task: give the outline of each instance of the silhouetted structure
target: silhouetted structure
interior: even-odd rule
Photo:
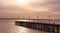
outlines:
[[[15,21],[16,25],[26,27],[35,29],[39,29],[43,31],[46,31],[52,33],[59,33],[60,24],[59,26],[59,24],[55,24],[43,23],[38,23],[27,21],[26,22],[22,21]]]
[[[60,25],[58,24],[54,24],[56,23],[51,24],[50,21],[51,20],[50,17],[50,15],[48,21],[50,22],[48,23],[38,23],[39,18],[38,20],[39,15],[38,17],[37,15],[37,20],[36,18],[37,22],[30,21],[31,20],[29,15],[29,21],[26,20],[24,22],[24,16],[22,22],[21,20],[19,21],[15,21],[15,23],[16,25],[26,27],[36,29],[44,31],[51,33],[60,33],[59,31],[60,27]],[[33,20],[33,19],[32,18],[32,20]]]

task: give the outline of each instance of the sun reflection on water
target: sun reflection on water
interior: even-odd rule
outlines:
[[[28,31],[26,27],[18,26],[17,25],[18,30],[17,33],[27,33],[27,31]]]

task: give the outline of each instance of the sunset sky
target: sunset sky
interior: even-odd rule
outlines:
[[[10,17],[14,18],[12,17],[17,17],[17,18],[21,16],[21,17],[24,16],[26,17],[31,16],[31,18],[33,18],[37,16],[39,16],[39,18],[48,18],[49,14],[50,15],[52,19],[60,19],[60,0],[0,0],[0,18],[5,18],[9,17],[8,18]]]

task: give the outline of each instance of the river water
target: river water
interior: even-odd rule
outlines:
[[[20,26],[16,26],[15,24],[15,20],[0,20],[0,33],[47,33],[49,32],[44,32],[39,30],[28,28]]]

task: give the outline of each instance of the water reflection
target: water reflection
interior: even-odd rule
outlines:
[[[26,33],[27,31],[27,29],[25,27],[17,26],[18,31],[16,32],[19,33]]]
[[[15,23],[14,19],[13,21],[2,21],[4,20],[0,21],[0,33],[45,33],[42,31],[33,29],[20,26],[16,26]]]
[[[36,30],[24,27],[18,26],[17,27],[18,30],[17,33],[43,33],[40,31]]]

